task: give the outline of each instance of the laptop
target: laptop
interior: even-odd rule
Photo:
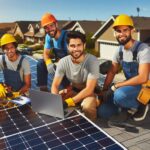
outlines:
[[[31,104],[33,111],[37,112],[38,113],[49,115],[55,117],[57,117],[63,119],[69,116],[73,111],[74,110],[69,110],[65,109],[64,111],[63,105],[63,101],[61,95],[53,94],[49,92],[47,92],[36,90],[30,90],[29,92],[29,96],[31,100]]]

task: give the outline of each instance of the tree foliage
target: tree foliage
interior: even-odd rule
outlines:
[[[23,42],[23,41],[22,37],[18,34],[14,36],[16,37],[15,38],[18,44],[24,43]]]

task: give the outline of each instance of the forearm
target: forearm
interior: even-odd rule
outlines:
[[[23,94],[27,92],[28,90],[29,92],[30,85],[24,85],[19,91],[20,94]]]
[[[117,73],[119,65],[117,65],[119,64],[114,62],[113,61],[112,66],[107,75],[105,80],[103,89],[106,90],[104,89],[108,89],[108,88],[113,81],[114,78],[116,73]]]
[[[43,56],[45,63],[49,58],[50,60],[50,54],[49,56],[50,50],[51,49],[44,49]]]
[[[142,64],[140,65],[139,66],[138,75],[131,78],[127,80],[116,84],[117,89],[118,88],[124,86],[132,86],[139,85],[143,84],[147,82],[149,78],[149,64]]]
[[[121,82],[115,84],[116,88],[118,88],[124,86],[133,86],[140,85],[146,82],[148,79],[146,80],[144,79],[140,76],[136,76],[128,80]]]
[[[104,89],[108,89],[108,88],[112,82],[114,78],[115,74],[110,72],[107,76],[105,80],[103,89],[106,90]]]
[[[51,88],[51,93],[55,94],[59,94],[59,87],[63,78],[64,77],[54,77],[53,82]]]
[[[54,86],[52,86],[51,91],[52,94],[58,94],[59,92],[58,87]]]

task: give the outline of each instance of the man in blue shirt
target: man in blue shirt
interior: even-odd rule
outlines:
[[[52,81],[54,76],[56,65],[52,62],[56,62],[63,57],[67,55],[67,51],[66,36],[66,31],[62,30],[61,31],[58,27],[58,24],[56,19],[52,14],[48,13],[47,13],[43,15],[41,21],[41,25],[45,30],[46,34],[45,39],[44,51],[43,54],[44,60],[40,60],[37,65],[37,78],[38,86],[40,87],[40,91],[41,90],[47,91],[47,77],[48,73],[50,74],[51,78]],[[65,83],[66,85],[67,81],[64,81]],[[51,59],[54,58],[54,60]]]

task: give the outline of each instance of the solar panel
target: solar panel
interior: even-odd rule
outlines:
[[[102,149],[113,150],[120,150],[127,149],[123,147],[123,146],[113,139],[103,131],[81,114],[79,112],[75,112],[72,116],[68,118],[63,120],[45,115],[40,115],[32,111],[31,106],[25,105],[17,108],[5,109],[0,111],[0,149],[17,150],[29,149],[38,150],[45,150],[49,149],[56,150],[66,150],[70,149],[85,150],[89,149],[96,150]]]

